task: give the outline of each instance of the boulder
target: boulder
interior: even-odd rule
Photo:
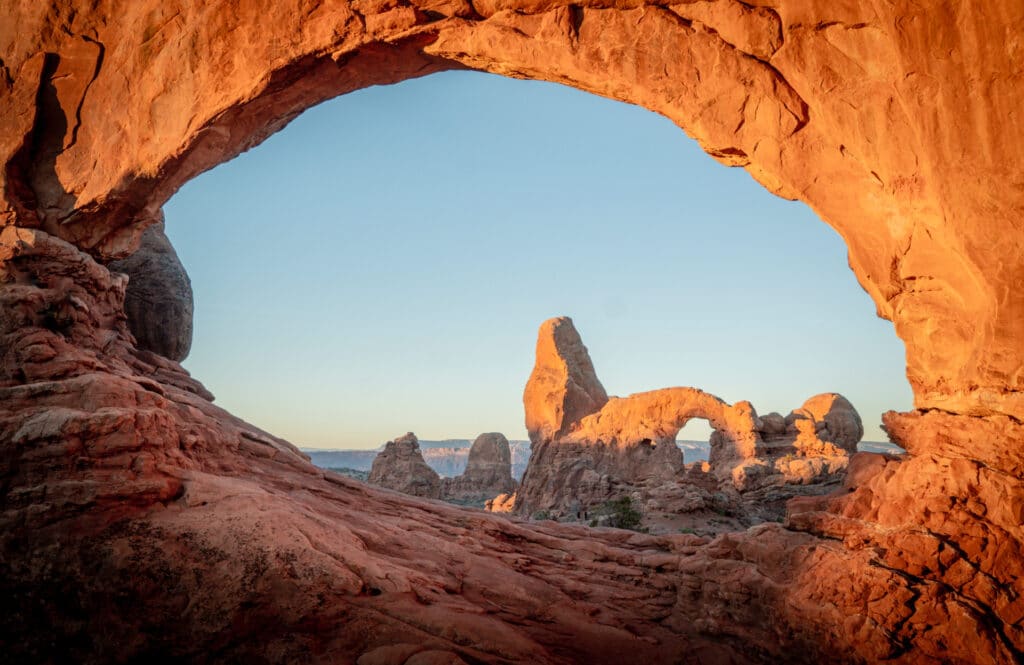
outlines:
[[[176,252],[165,234],[163,220],[160,214],[160,221],[144,231],[138,249],[127,258],[110,262],[107,266],[113,271],[128,274],[128,281],[125,303],[128,325],[140,349],[151,351],[171,360],[180,362],[187,357],[191,347],[193,330],[193,296],[190,280]]]
[[[823,448],[823,444],[831,444],[850,454],[857,452],[857,445],[863,437],[864,429],[860,415],[849,401],[838,393],[825,393],[811,397],[798,409],[791,413],[787,420],[799,428],[801,421],[809,421],[812,426],[799,429],[800,434],[796,440],[797,447],[808,452]]]

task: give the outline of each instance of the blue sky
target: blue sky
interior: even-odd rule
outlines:
[[[537,327],[546,317],[573,316],[609,395],[678,385],[700,387],[730,402],[747,399],[761,412],[787,412],[818,392],[838,391],[850,398],[865,420],[866,439],[885,440],[878,426],[883,410],[911,408],[902,344],[852,276],[841,238],[802,204],[772,197],[743,170],[725,168],[707,156],[672,122],[648,111],[549,83],[520,81],[474,72],[450,72],[349,94],[315,107],[257,148],[189,182],[165,207],[168,233],[192,278],[196,301],[195,339],[185,366],[210,388],[224,408],[303,447],[371,448],[409,430],[424,439],[471,438],[487,430],[525,439],[521,393],[532,366]],[[702,421],[686,428],[683,438],[703,438],[710,431]]]

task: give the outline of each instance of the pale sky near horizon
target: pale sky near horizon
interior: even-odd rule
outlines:
[[[854,279],[841,238],[802,204],[773,197],[742,170],[721,167],[669,120],[645,110],[553,84],[513,80],[474,72],[450,72],[349,94],[309,110],[264,144],[190,182],[166,205],[167,231],[192,279],[196,302],[192,355],[183,363],[231,412],[304,448],[372,448],[409,430],[424,439],[469,438],[490,430],[525,439],[521,393],[531,369],[537,328],[549,316],[572,316],[608,393],[619,395],[677,385],[700,387],[730,402],[749,399],[759,412],[788,412],[816,393],[834,391],[846,395],[863,416],[867,440],[886,440],[878,427],[883,410],[910,410],[913,399],[904,374],[904,346]],[[685,429],[680,438],[705,438],[710,430],[702,420]]]

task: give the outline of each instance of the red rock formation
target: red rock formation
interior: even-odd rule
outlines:
[[[126,259],[111,262],[108,266],[112,271],[123,272],[129,276],[125,306],[129,327],[139,347],[179,362],[186,358],[191,347],[192,337],[193,297],[190,280],[160,222],[144,232],[138,249]]]
[[[525,388],[523,398],[526,409],[526,425],[532,444],[549,441],[566,433],[570,426],[584,417],[600,410],[609,399],[598,379],[587,350],[569,317],[561,317],[544,321],[538,334],[534,367]]]
[[[442,482],[440,476],[426,464],[421,453],[416,436],[411,432],[386,443],[384,449],[375,457],[366,482],[410,495],[435,499],[441,496]]]
[[[271,4],[251,4],[136,3],[119,9],[115,22],[83,0],[64,0],[57,4],[7,3],[0,38],[7,112],[3,119],[0,161],[9,165],[2,217],[44,228],[97,253],[125,252],[171,194],[189,178],[254,145],[316,101],[362,87],[461,66],[564,83],[650,108],[676,121],[721,162],[744,166],[771,191],[806,201],[845,237],[857,276],[908,346],[908,372],[919,407],[975,414],[1021,414],[1024,377],[1019,361],[1024,295],[1000,288],[1020,279],[1021,243],[990,241],[996,228],[1015,229],[1024,194],[1017,186],[1017,143],[1024,140],[1024,129],[1005,121],[1018,105],[1012,39],[1024,21],[1024,9],[1014,0],[948,3],[926,11],[904,0],[885,7],[781,0],[774,6],[754,8],[733,0],[668,5],[538,2],[419,1],[404,8],[372,1],[351,7],[312,1],[300,10]],[[988,183],[1012,183],[992,198]],[[252,41],[251,34],[293,36]],[[887,219],[886,225],[865,224],[864,219]]]
[[[784,419],[777,413],[760,418],[748,401],[731,405],[699,389],[676,387],[635,394],[624,398],[612,397],[595,413],[585,393],[548,392],[533,382],[546,382],[546,367],[586,366],[591,383],[599,385],[591,360],[569,318],[547,320],[540,328],[535,367],[523,394],[527,423],[543,422],[548,413],[590,413],[576,421],[561,418],[554,433],[533,442],[530,461],[516,495],[516,510],[520,515],[579,516],[600,503],[629,494],[641,504],[655,503],[663,512],[696,504],[688,493],[680,500],[669,499],[682,491],[670,485],[693,482],[692,478],[684,479],[684,456],[674,442],[679,431],[691,418],[707,419],[714,429],[709,457],[711,478],[698,481],[712,491],[737,489],[742,492],[795,484],[806,485],[836,481],[864,433],[860,417],[849,401],[837,393],[818,394]],[[749,512],[744,505],[758,500],[734,496],[732,502],[738,512]],[[792,494],[776,491],[771,501],[779,506]],[[571,330],[572,345],[558,345],[554,337],[566,335]],[[558,359],[562,349],[571,349],[573,358]],[[555,400],[555,405],[541,402],[544,394]],[[714,488],[714,481],[728,486]]]
[[[850,454],[855,453],[864,431],[860,416],[847,399],[836,393],[824,393],[810,398],[799,408],[784,418],[775,412],[757,418],[758,441],[755,455],[732,466],[729,473],[735,486],[743,490],[759,489],[780,484],[803,485],[834,481],[836,475],[846,469]],[[713,438],[722,436],[716,432]]]
[[[460,504],[484,507],[488,500],[515,490],[517,484],[511,475],[511,454],[508,440],[501,433],[485,433],[477,437],[470,449],[465,472],[456,477],[443,478],[426,463],[415,435],[411,432],[388,443],[375,457],[367,479],[369,483],[414,496],[437,499]]]
[[[695,388],[675,387],[635,394],[624,398],[612,398],[602,410],[581,420],[563,440],[568,443],[604,442],[615,447],[630,448],[643,441],[673,443],[679,431],[691,418],[707,419],[715,431],[709,457],[713,467],[727,475],[737,462],[755,456],[758,438],[757,415],[750,403],[742,400],[731,406],[719,398]]]
[[[0,480],[1,640],[12,661],[242,660],[319,662],[428,659],[445,650],[468,662],[851,661],[1010,663],[1022,659],[1024,416],[1024,247],[1019,220],[1024,209],[1021,46],[1024,6],[1015,0],[868,3],[801,0],[656,4],[519,0],[376,2],[20,2],[0,7]],[[775,193],[805,201],[846,240],[853,272],[904,341],[917,412],[885,415],[886,429],[908,456],[856,455],[844,494],[797,501],[787,526],[769,525],[707,541],[689,536],[661,537],[542,524],[534,526],[367,488],[312,468],[294,448],[229,416],[175,363],[135,348],[124,321],[124,284],[83,252],[106,261],[128,253],[171,194],[192,177],[256,144],[315,102],[355,89],[465,66],[507,75],[560,82],[659,111],[681,126],[720,162],[742,166]]]
[[[849,401],[841,395],[834,393],[825,393],[810,398],[797,410],[791,413],[786,419],[787,427],[791,425],[796,429],[797,435],[794,445],[799,451],[807,453],[820,452],[828,446],[833,446],[851,454],[857,452],[857,445],[863,437],[864,429],[860,416]]]
[[[514,509],[516,495],[514,492],[500,494],[485,502],[485,507],[488,512],[503,513],[511,513]]]
[[[507,494],[515,491],[517,484],[512,475],[511,451],[508,440],[501,433],[483,433],[474,440],[469,452],[466,469],[460,476],[442,479],[441,498],[445,500],[476,504],[482,506],[488,501],[500,495]]]

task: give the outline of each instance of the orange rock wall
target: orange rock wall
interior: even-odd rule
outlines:
[[[0,463],[0,593],[14,609],[0,616],[0,634],[13,660],[91,662],[145,659],[414,662],[415,651],[440,650],[464,662],[874,661],[1011,663],[1024,657],[1022,550],[1024,259],[1023,124],[1024,6],[1016,0],[872,3],[850,0],[718,0],[681,3],[412,0],[229,1],[13,0],[0,7]],[[659,538],[551,525],[538,527],[369,490],[312,468],[293,447],[231,417],[179,365],[135,348],[124,319],[124,281],[95,262],[127,253],[178,186],[276,132],[304,108],[337,94],[457,67],[555,81],[645,106],[672,119],[721,162],[744,167],[772,192],[804,201],[845,238],[852,270],[904,342],[918,412],[885,416],[889,432],[911,457],[858,456],[843,495],[793,504],[789,521],[707,541],[689,536]]]
[[[965,413],[1023,415],[1020,343],[1024,327],[1024,256],[1019,234],[1024,192],[1018,156],[1024,141],[1024,125],[1011,121],[1020,98],[1024,6],[1014,0],[938,4],[787,1],[748,3],[731,0],[659,5],[641,3],[469,2],[438,0],[281,3],[268,1],[230,2],[93,3],[71,0],[51,5],[24,0],[7,5],[0,29],[0,85],[7,109],[0,121],[0,159],[6,166],[0,221],[42,227],[97,254],[124,253],[170,195],[189,178],[254,145],[313,103],[358,88],[463,66],[514,76],[555,81],[648,107],[671,118],[723,163],[744,166],[771,191],[806,202],[843,236],[850,249],[850,266],[908,347],[908,372],[918,406]]]

